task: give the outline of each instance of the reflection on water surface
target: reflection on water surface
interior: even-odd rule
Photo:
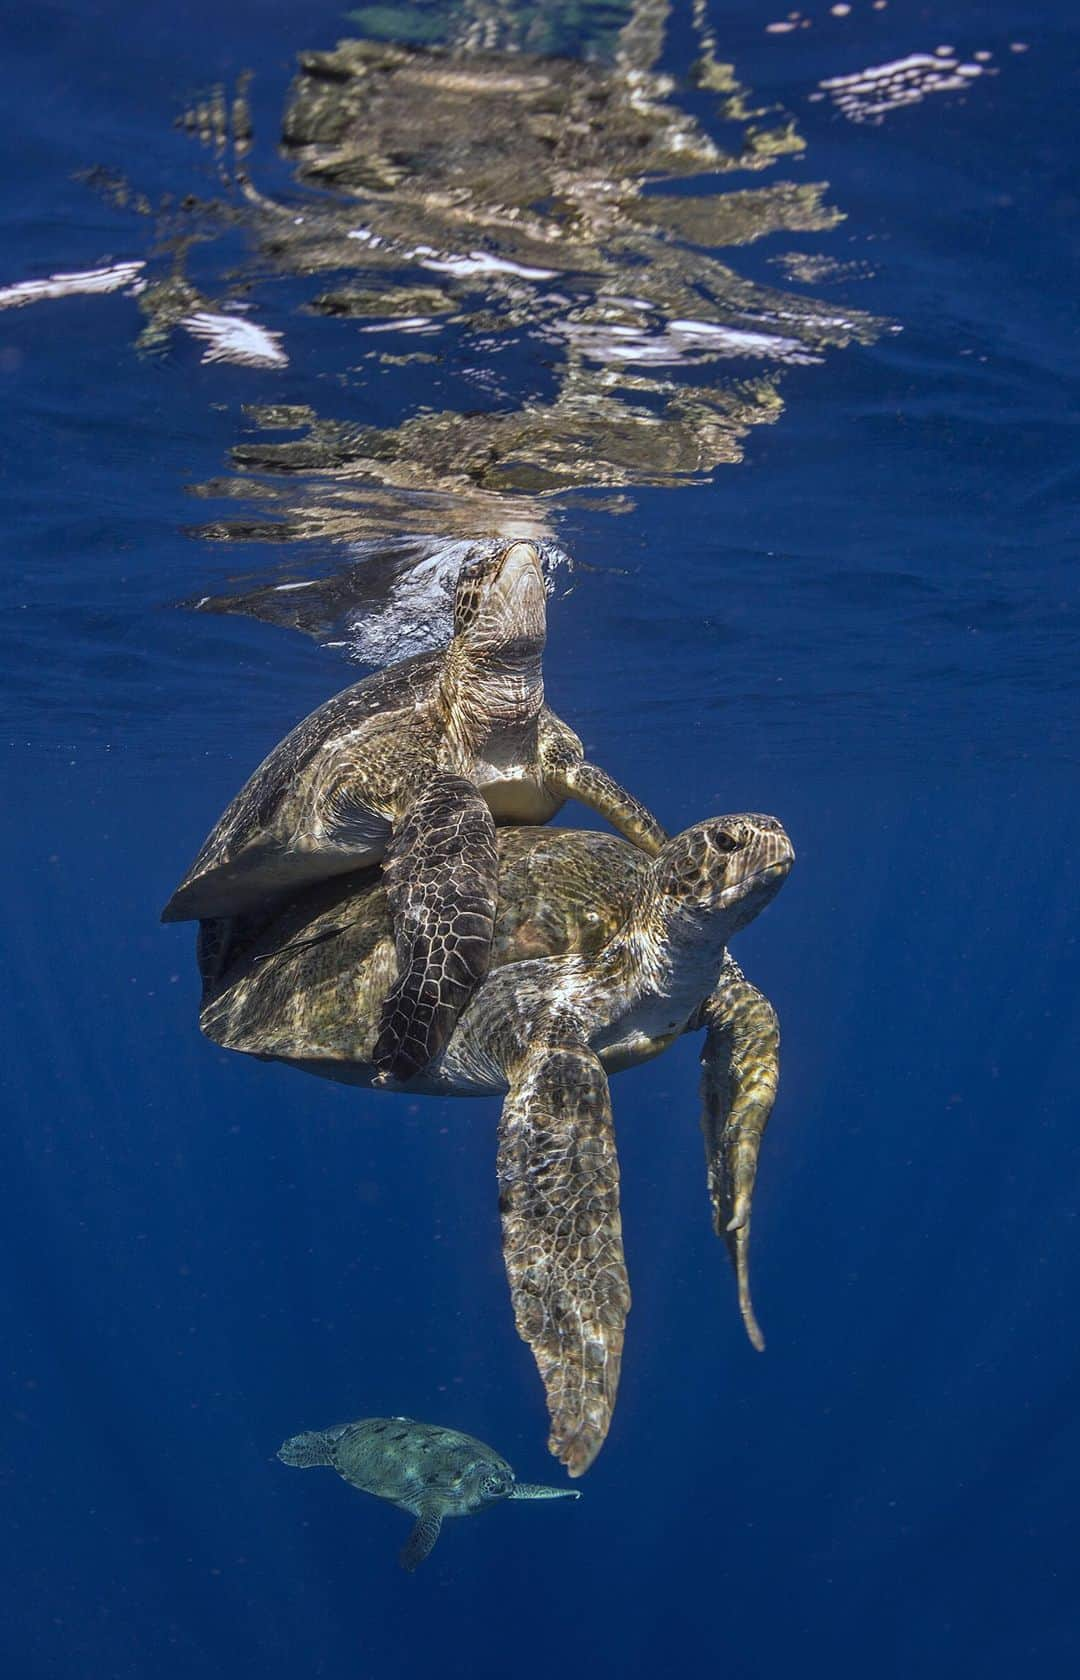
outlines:
[[[642,0],[632,7],[591,7],[583,57],[549,56],[580,8],[497,5],[376,11],[379,28],[444,37],[437,45],[365,39],[302,54],[282,119],[282,147],[297,184],[287,196],[263,190],[244,83],[231,99],[219,90],[188,113],[185,124],[214,151],[228,185],[224,199],[190,199],[159,221],[172,272],[149,274],[140,294],[146,347],[162,345],[178,327],[200,336],[207,356],[271,370],[288,360],[290,334],[255,320],[246,292],[252,278],[308,281],[303,307],[339,332],[345,392],[367,385],[380,368],[409,367],[409,404],[393,425],[341,417],[360,405],[335,393],[334,412],[255,405],[227,477],[195,488],[198,495],[243,506],[198,527],[211,539],[315,539],[336,544],[413,533],[460,539],[499,532],[551,536],[566,495],[599,490],[616,494],[615,512],[637,486],[690,483],[739,458],[747,430],[779,416],[781,368],[821,361],[825,352],[874,338],[881,325],[869,316],[746,278],[716,254],[780,231],[828,233],[842,218],[823,183],[781,178],[805,148],[788,114],[758,105],[718,53],[701,8],[693,8],[697,57],[682,85],[658,70],[670,8]],[[247,253],[239,273],[213,297],[186,278],[191,247],[241,230]],[[434,375],[449,368],[468,390],[468,402],[447,406]]]

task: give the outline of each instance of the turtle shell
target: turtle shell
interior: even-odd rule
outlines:
[[[442,672],[443,651],[419,654],[345,689],[304,718],[266,757],[226,809],[162,913],[165,922],[233,915],[285,890],[380,861],[389,829],[384,818],[354,802],[349,814],[352,824],[347,845],[337,846],[321,831],[316,803],[309,797],[311,773],[318,759],[321,785],[325,787],[327,767],[338,750],[352,761],[362,751],[365,728],[377,717],[383,730],[400,713],[400,728],[406,737],[417,707],[431,698]]]
[[[287,903],[252,919],[241,938],[234,937],[225,973],[206,961],[200,1024],[207,1037],[229,1049],[298,1063],[326,1077],[367,1084],[382,998],[395,977],[395,958],[389,912],[379,873],[369,870],[308,887]],[[543,827],[499,829],[499,898],[492,952],[492,968],[529,959],[598,950],[626,919],[642,872],[651,866],[645,854],[618,837],[597,832]]]

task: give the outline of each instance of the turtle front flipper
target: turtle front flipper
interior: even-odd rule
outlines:
[[[498,1172],[504,1255],[519,1335],[530,1345],[545,1387],[551,1423],[549,1450],[577,1477],[591,1465],[605,1438],[614,1408],[630,1294],[622,1246],[618,1167],[607,1078],[596,1054],[571,1031],[553,1031],[549,1022],[538,1028],[522,1062],[513,1069],[499,1127]]]
[[[779,1026],[774,1008],[758,989],[746,981],[736,963],[729,956],[717,987],[701,1008],[695,1024],[708,1028],[702,1055],[702,1128],[704,1132],[709,1190],[716,1233],[724,1239],[735,1269],[740,1311],[750,1342],[761,1352],[766,1344],[753,1310],[749,1280],[751,1205],[762,1138],[775,1101],[779,1077]]]
[[[580,1490],[534,1484],[515,1483],[508,1496],[510,1499],[527,1500],[577,1499],[581,1497]]]
[[[549,713],[542,724],[539,748],[545,786],[551,794],[563,799],[574,798],[595,811],[631,842],[652,857],[658,854],[669,836],[646,807],[599,767],[585,761],[581,755],[581,744],[571,730]]]
[[[442,1523],[442,1510],[432,1505],[421,1506],[417,1514],[417,1520],[399,1556],[400,1563],[405,1570],[412,1572],[429,1556],[440,1534]]]
[[[667,833],[644,805],[599,767],[582,760],[566,771],[563,784],[568,794],[594,810],[635,845],[651,856],[656,856],[668,838]]]
[[[443,1049],[469,996],[488,972],[498,887],[498,857],[493,817],[479,792],[463,778],[434,770],[392,837],[386,852],[383,881],[393,922],[399,978],[383,1004],[378,1038],[372,1059],[379,1071],[406,1082]]]

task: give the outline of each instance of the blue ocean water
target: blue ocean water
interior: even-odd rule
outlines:
[[[1076,30],[1064,5],[865,4],[803,12],[717,1],[674,9],[661,63],[687,108],[712,121],[690,73],[703,20],[759,106],[791,113],[806,150],[783,161],[785,179],[823,183],[845,220],[815,233],[778,231],[724,255],[742,277],[872,314],[878,333],[782,370],[782,412],[744,437],[743,458],[674,487],[634,486],[626,511],[586,489],[557,509],[557,539],[581,564],[552,600],[547,693],[599,760],[675,829],[718,810],[775,811],[798,849],[793,877],[737,953],[781,1014],[784,1074],[754,1204],[754,1279],[767,1353],[745,1343],[724,1254],[708,1226],[692,1041],[613,1082],[633,1306],[613,1432],[574,1505],[511,1508],[452,1526],[414,1578],[393,1563],[407,1520],[324,1475],[297,1477],[273,1457],[285,1435],[356,1416],[401,1412],[463,1428],[494,1444],[528,1480],[556,1480],[535,1369],[514,1331],[499,1252],[493,1157],[497,1104],[364,1096],[216,1050],[198,1036],[190,929],[158,926],[158,912],[224,802],[290,724],[358,674],[338,647],[253,618],[177,611],[175,602],[271,581],[297,554],[268,540],[241,548],[186,534],[206,513],[184,487],[221,477],[253,403],[307,404],[342,421],[386,426],[449,399],[460,364],[357,365],[355,326],[302,312],[312,286],[253,263],[239,218],[190,257],[203,289],[235,268],[261,324],[286,336],[286,368],[207,364],[190,336],[140,354],[136,302],[123,289],[0,309],[5,711],[4,1249],[4,1672],[25,1677],[532,1676],[724,1671],[737,1677],[1072,1674],[1077,1658],[1078,1353],[1077,905],[1069,858],[1078,798],[1075,519]],[[0,287],[161,257],[154,221],[81,178],[97,167],[153,203],[211,191],[212,155],[174,121],[205,88],[251,69],[256,161],[266,190],[297,190],[274,144],[297,54],[396,22],[323,4],[153,9],[90,0],[7,15]],[[920,54],[979,70],[870,114],[823,85]],[[500,353],[498,400],[513,406],[548,355],[523,333]],[[784,280],[771,259],[796,250],[839,264],[825,282]],[[587,9],[568,7],[562,51],[590,50]],[[341,552],[312,545],[324,574]]]

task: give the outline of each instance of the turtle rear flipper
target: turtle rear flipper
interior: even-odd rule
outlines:
[[[383,1004],[373,1062],[380,1072],[406,1082],[442,1050],[470,996],[489,969],[498,887],[498,858],[494,821],[480,793],[461,777],[435,770],[394,835],[386,851],[383,880],[394,928],[399,978]]]
[[[749,1279],[749,1253],[751,1206],[761,1143],[777,1094],[779,1071],[779,1028],[774,1008],[758,989],[745,980],[738,966],[729,958],[717,987],[702,1006],[696,1024],[709,1028],[702,1054],[702,1124],[715,1231],[726,1243],[736,1274],[740,1312],[751,1344],[760,1352],[766,1344],[753,1309]]]
[[[418,1511],[416,1523],[399,1555],[399,1561],[405,1570],[412,1572],[429,1556],[440,1534],[442,1522],[442,1512],[434,1506],[424,1506]]]
[[[331,1431],[307,1431],[286,1440],[278,1450],[278,1458],[288,1465],[302,1468],[333,1465]]]
[[[545,1386],[551,1420],[550,1449],[576,1477],[589,1467],[604,1441],[614,1408],[630,1297],[621,1236],[618,1169],[608,1082],[599,1059],[569,1024],[563,1032],[540,1022],[524,1058],[513,1072],[499,1127],[498,1168],[504,1256],[519,1334],[531,1347]]]

